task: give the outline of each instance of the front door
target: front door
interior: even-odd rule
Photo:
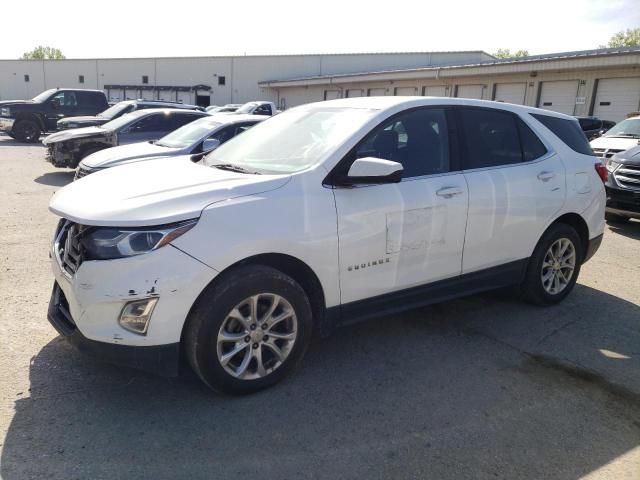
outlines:
[[[52,131],[57,129],[57,121],[65,117],[76,116],[78,113],[78,102],[75,92],[67,91],[60,91],[55,94],[47,101],[45,115],[45,124],[47,131]]]
[[[374,157],[401,162],[404,168],[403,181],[395,184],[373,185],[334,189],[337,210],[339,243],[341,298],[343,304],[456,276],[461,273],[462,257],[468,198],[464,175],[455,171],[450,160],[448,113],[442,108],[419,108],[394,116],[373,130],[348,156],[339,168],[347,168],[357,158]]]

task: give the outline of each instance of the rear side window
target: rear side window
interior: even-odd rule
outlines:
[[[546,148],[534,132],[519,118],[517,120],[521,146],[522,150],[522,157],[525,162],[534,160],[546,154],[547,150]]]
[[[532,116],[546,127],[568,146],[573,150],[584,155],[594,155],[592,150],[584,133],[576,120],[571,120],[540,114],[531,114]]]
[[[467,148],[466,155],[463,155],[463,169],[473,169],[518,163],[522,161],[523,156],[519,139],[519,127],[515,116],[508,112],[489,109],[479,109],[460,109],[461,125]]]

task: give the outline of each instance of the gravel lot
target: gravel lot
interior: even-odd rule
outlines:
[[[45,318],[52,282],[48,261],[48,245],[57,219],[46,210],[51,194],[72,179],[72,172],[57,170],[45,162],[42,146],[24,146],[0,135],[0,299],[0,475],[1,479],[234,478],[256,474],[263,478],[299,479],[303,478],[558,479],[640,479],[640,222],[607,229],[601,250],[583,269],[576,289],[562,305],[542,309],[517,302],[506,291],[480,295],[342,329],[332,337],[313,345],[300,371],[282,385],[249,397],[233,398],[209,393],[189,372],[177,379],[163,379],[112,366],[81,356],[58,337]]]

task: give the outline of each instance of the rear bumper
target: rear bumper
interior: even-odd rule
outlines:
[[[0,118],[0,131],[9,132],[11,132],[13,128],[15,121],[13,118],[1,117]]]
[[[50,301],[47,316],[52,326],[71,344],[83,353],[115,365],[133,368],[157,375],[168,376],[177,376],[179,369],[179,360],[180,356],[179,343],[153,346],[134,346],[101,342],[86,338],[77,327],[69,311],[68,303],[61,288],[55,281]]]
[[[606,204],[606,212],[633,218],[640,218],[640,190],[638,191],[617,188],[606,186],[607,203]]]
[[[600,235],[589,240],[583,263],[587,262],[589,259],[593,257],[599,248],[602,242],[603,234]]]

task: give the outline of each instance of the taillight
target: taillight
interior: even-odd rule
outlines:
[[[594,165],[594,166],[597,173],[601,179],[603,183],[607,183],[606,182],[608,178],[608,172],[604,164],[600,162],[599,162]]]

